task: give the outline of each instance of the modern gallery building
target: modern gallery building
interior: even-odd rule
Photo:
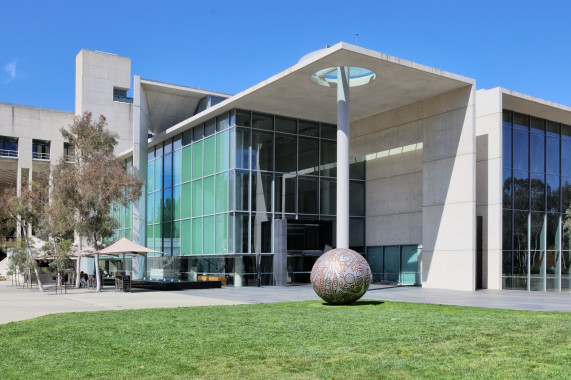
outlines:
[[[425,287],[470,290],[481,288],[570,292],[571,288],[569,233],[562,227],[571,199],[571,108],[499,88],[477,91],[475,80],[344,43],[340,43],[304,56],[297,64],[236,95],[227,94],[171,84],[131,76],[129,58],[83,49],[76,58],[76,115],[88,111],[107,116],[109,128],[119,133],[118,155],[145,179],[143,197],[129,207],[113,211],[122,225],[115,237],[126,237],[166,254],[131,260],[128,265],[134,276],[189,281],[215,277],[230,285],[282,285],[307,282],[314,260],[336,244],[338,215],[346,209],[349,230],[348,245],[368,258],[375,282],[421,285]],[[68,153],[58,129],[71,123],[71,113],[0,103],[0,183],[11,186],[21,185],[22,178],[33,178],[35,168]],[[349,126],[348,202],[337,204],[338,177],[346,176],[337,163],[338,147],[346,144],[338,138],[337,122],[344,118]],[[338,84],[340,68],[347,68],[346,93],[340,93]],[[350,112],[337,112],[340,95]],[[107,260],[101,266],[115,265]]]

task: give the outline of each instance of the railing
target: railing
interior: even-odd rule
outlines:
[[[114,95],[113,98],[114,101],[116,101],[128,103],[133,103],[133,98],[128,97],[124,96],[120,96]]]
[[[50,153],[43,153],[33,152],[33,156],[32,154],[33,159],[45,160],[49,160],[50,158]]]
[[[16,150],[14,150],[0,149],[0,157],[18,157],[18,151]]]
[[[65,155],[65,158],[66,162],[74,162],[74,155]]]

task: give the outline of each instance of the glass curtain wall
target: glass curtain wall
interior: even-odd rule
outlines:
[[[118,228],[116,229],[114,235],[105,243],[108,244],[112,243],[122,238],[132,239],[132,227],[133,229],[132,220],[132,212],[133,206],[131,202],[126,205],[115,205],[111,210],[111,216],[117,220],[118,224]],[[124,163],[125,167],[128,173],[133,173],[132,158],[128,158]]]
[[[148,159],[147,196],[147,246],[174,257],[170,260],[149,258],[148,269],[158,276],[177,273],[191,280],[199,275],[222,276],[228,284],[237,283],[248,284],[256,278],[258,267],[262,267],[262,282],[271,284],[273,220],[281,218],[334,221],[336,200],[336,125],[327,124],[244,110],[235,110],[220,115],[181,134],[149,148]],[[361,161],[351,164],[350,237],[351,248],[364,252],[365,196],[365,162]],[[263,255],[259,265],[255,259],[257,254]]]
[[[569,265],[570,261],[569,232],[563,228],[566,219],[565,212],[570,207],[571,195],[571,126],[510,111],[504,109],[503,116],[503,260],[502,276],[504,289],[516,289],[540,291],[570,291],[570,276]]]

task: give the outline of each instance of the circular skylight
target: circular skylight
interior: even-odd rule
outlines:
[[[373,71],[359,67],[349,67],[349,87],[355,87],[367,84],[376,79],[376,75]],[[320,85],[328,87],[337,87],[338,71],[338,67],[331,67],[329,68],[323,69],[316,72],[311,76],[312,81]]]

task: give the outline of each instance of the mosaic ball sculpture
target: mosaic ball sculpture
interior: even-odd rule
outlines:
[[[318,296],[328,303],[336,305],[347,305],[353,303],[363,296],[368,289],[372,279],[372,274],[369,266],[365,258],[358,253],[352,250],[343,248],[338,248],[329,251],[320,256],[313,266],[310,279],[314,289]]]

